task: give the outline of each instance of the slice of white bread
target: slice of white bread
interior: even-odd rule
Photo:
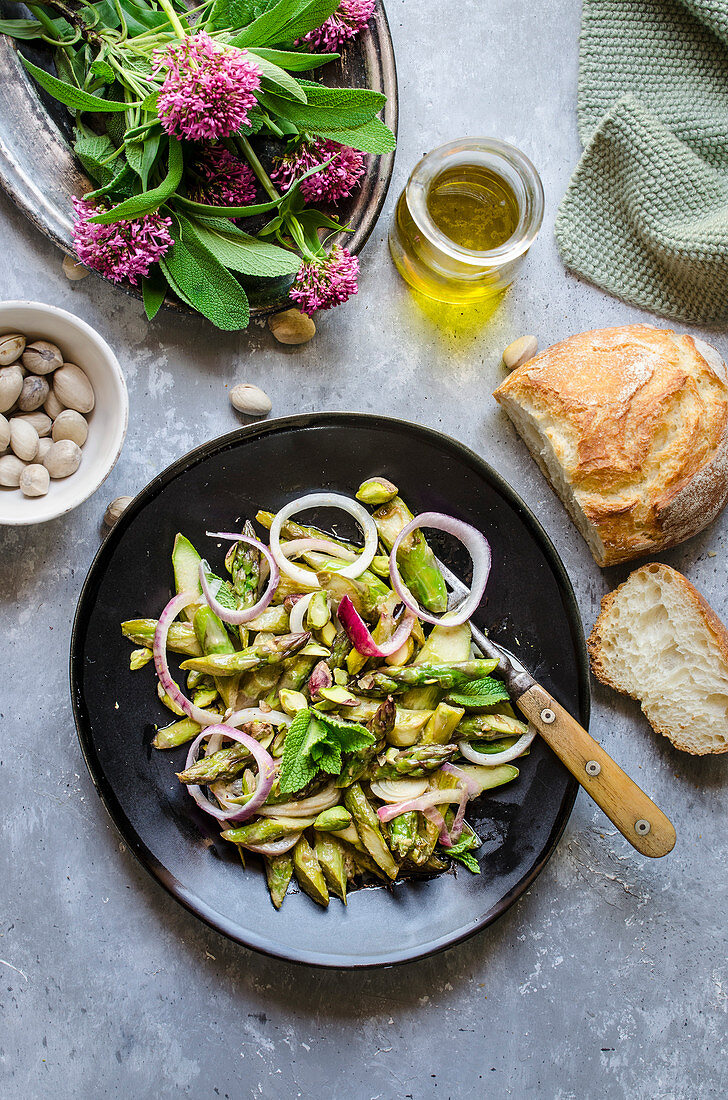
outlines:
[[[601,611],[588,641],[593,672],[600,681],[638,700],[655,731],[667,737],[677,748],[697,755],[728,752],[728,631],[698,591],[683,575],[666,565],[654,563],[638,568],[614,591],[603,598]]]

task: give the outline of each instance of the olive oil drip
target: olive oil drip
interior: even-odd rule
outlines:
[[[471,251],[489,251],[505,244],[514,233],[519,222],[519,208],[517,199],[510,185],[504,178],[485,166],[474,164],[463,164],[445,170],[435,178],[427,194],[427,206],[430,216],[437,227],[456,244]]]

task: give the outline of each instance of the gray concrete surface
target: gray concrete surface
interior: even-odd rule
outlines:
[[[582,793],[555,857],[531,889],[499,924],[449,953],[405,968],[360,974],[310,972],[257,956],[222,939],[174,904],[123,848],[85,772],[72,721],[66,678],[69,629],[80,585],[100,540],[100,521],[108,499],[136,491],[174,458],[237,424],[225,388],[242,379],[262,385],[272,395],[275,415],[324,408],[396,413],[449,432],[477,450],[506,476],[544,522],[574,581],[587,630],[602,596],[627,570],[600,571],[489,394],[501,377],[500,350],[517,335],[534,330],[543,345],[583,328],[640,320],[645,316],[564,274],[551,235],[556,206],[578,154],[575,116],[578,0],[389,1],[399,68],[402,124],[395,179],[383,218],[364,254],[359,298],[320,321],[316,341],[301,349],[281,349],[261,327],[245,335],[220,335],[196,321],[165,315],[148,327],[138,304],[94,277],[71,285],[62,276],[59,254],[0,196],[3,230],[2,298],[38,298],[71,309],[97,327],[118,350],[130,387],[131,425],[121,460],[103,490],[71,515],[41,528],[0,530],[0,589],[4,675],[1,695],[0,805],[3,819],[0,866],[0,1095],[10,1098],[288,1098],[516,1098],[668,1100],[726,1096],[728,997],[725,797],[728,759],[693,759],[658,741],[634,705],[595,685],[593,732],[661,803],[679,828],[678,846],[669,858],[654,863],[637,856]],[[542,171],[547,198],[545,225],[522,277],[489,325],[463,334],[444,317],[437,326],[398,280],[387,255],[386,231],[395,198],[420,153],[456,135],[494,134],[522,145]],[[728,516],[665,558],[697,584],[725,619]]]

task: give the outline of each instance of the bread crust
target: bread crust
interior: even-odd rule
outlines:
[[[638,694],[626,690],[610,675],[608,663],[603,654],[603,640],[602,631],[616,601],[627,584],[639,573],[658,573],[663,578],[669,577],[678,584],[685,598],[691,602],[720,651],[724,666],[728,672],[728,630],[699,591],[686,577],[670,566],[660,563],[650,563],[641,566],[632,572],[628,578],[614,590],[603,597],[600,612],[586,644],[589,653],[592,672],[601,683],[640,702],[641,698]],[[666,737],[679,749],[696,755],[693,748],[685,742],[679,733],[669,728],[656,725],[648,718],[655,732]],[[728,742],[724,747],[711,751],[717,753],[728,753]]]
[[[644,324],[580,333],[549,348],[513,372],[493,393],[509,415],[585,537],[599,566],[613,565],[678,544],[710,524],[728,502],[728,372],[717,351],[702,341]]]

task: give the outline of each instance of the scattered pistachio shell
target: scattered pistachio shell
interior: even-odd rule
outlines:
[[[49,394],[44,404],[44,410],[51,419],[54,420],[58,417],[65,407],[58,399],[53,388],[51,387]]]
[[[65,255],[62,264],[62,270],[67,279],[71,281],[78,281],[83,279],[90,274],[89,269],[69,255]]]
[[[291,716],[295,716],[300,711],[306,709],[309,705],[305,695],[300,692],[286,689],[282,689],[279,694],[279,698],[281,706],[285,713]]]
[[[16,365],[0,367],[0,412],[5,413],[12,409],[20,395],[23,385],[23,374],[20,368]]]
[[[10,445],[12,450],[18,458],[25,462],[31,462],[35,459],[38,450],[39,436],[33,426],[15,416],[9,423],[10,433]]]
[[[108,506],[104,515],[104,524],[110,528],[114,526],[123,512],[131,502],[133,498],[130,496],[120,496],[112,501]]]
[[[72,409],[65,409],[54,421],[52,427],[52,437],[54,442],[64,439],[69,439],[76,443],[79,447],[83,447],[88,435],[88,425],[86,419],[79,413]]]
[[[28,375],[24,380],[18,402],[19,409],[23,412],[29,413],[41,407],[47,398],[49,393],[49,385],[45,378],[35,375]]]
[[[19,486],[22,493],[27,497],[36,497],[45,495],[48,491],[50,482],[50,476],[48,470],[42,465],[35,463],[25,467],[20,475]]]
[[[72,474],[77,470],[81,460],[81,450],[76,443],[69,439],[64,439],[53,443],[46,456],[43,463],[52,478],[57,479],[66,477]]]
[[[22,356],[22,365],[33,375],[44,375],[52,372],[63,365],[63,357],[59,349],[56,345],[44,340],[38,340],[26,346]]]
[[[84,371],[76,365],[71,363],[64,363],[62,367],[55,372],[53,383],[55,396],[63,405],[80,413],[84,414],[88,413],[94,408],[95,400],[93,388]]]
[[[5,451],[8,448],[10,440],[10,433],[8,421],[4,415],[0,414],[0,453]]]
[[[510,370],[514,370],[530,360],[536,355],[538,348],[538,343],[537,338],[533,335],[525,335],[511,342],[505,349],[502,356],[505,367]]]
[[[22,354],[26,345],[26,340],[24,336],[20,334],[6,334],[0,337],[0,366],[6,366],[15,362]]]
[[[46,436],[39,439],[38,450],[35,459],[35,463],[43,463],[45,458],[53,444],[53,441],[50,436]]]
[[[266,393],[258,387],[252,384],[242,383],[235,386],[230,392],[230,399],[233,406],[237,411],[250,416],[264,416],[272,409],[272,402]]]
[[[10,454],[0,457],[0,486],[16,488],[19,486],[20,478],[26,464],[14,454]]]
[[[292,345],[302,344],[309,341],[316,334],[316,327],[313,319],[295,308],[291,308],[282,312],[274,314],[268,318],[268,326],[276,340],[282,343]]]
[[[33,411],[35,412],[21,414],[13,418],[29,423],[36,431],[41,438],[48,436],[50,434],[52,426],[52,418],[41,411]]]

